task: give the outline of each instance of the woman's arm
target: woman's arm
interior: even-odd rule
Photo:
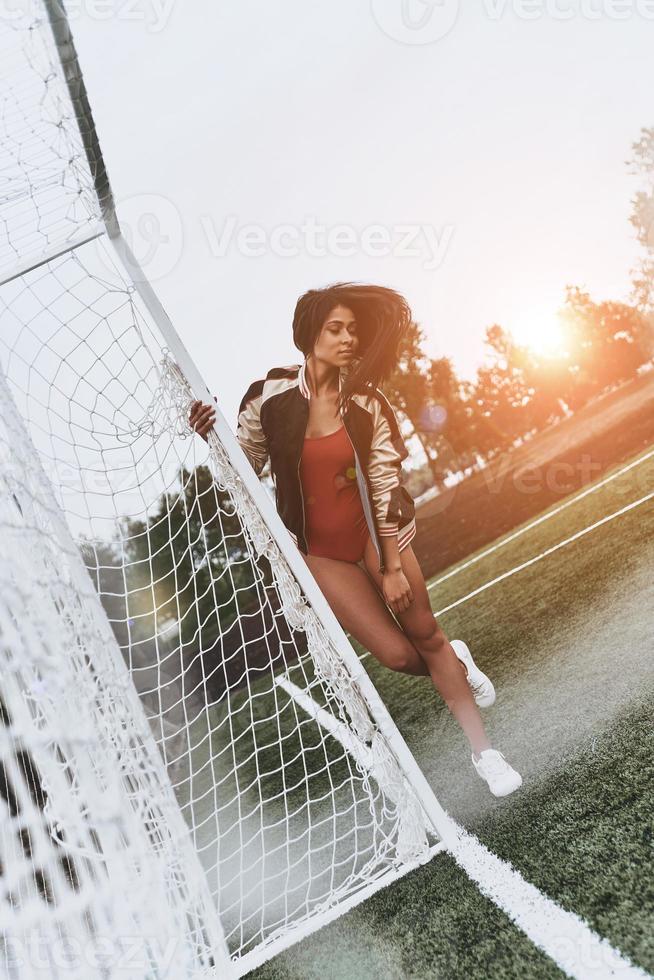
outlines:
[[[413,600],[411,589],[402,568],[398,543],[398,533],[402,509],[401,462],[408,456],[393,409],[381,391],[376,390],[373,420],[374,426],[368,468],[369,480],[376,521],[378,527],[383,561],[383,591],[385,600],[394,613],[406,611]]]
[[[368,475],[373,505],[380,536],[397,536],[401,518],[402,505],[401,470],[402,463],[408,456],[392,406],[380,390],[376,389],[371,404],[373,419],[373,429],[368,468]]]
[[[197,400],[192,402],[189,417],[189,426],[193,429],[207,442],[208,433],[213,426],[215,419],[215,407]],[[217,400],[215,396],[213,400]]]
[[[268,457],[267,441],[260,422],[260,409],[263,381],[251,384],[242,400],[239,410],[236,435],[239,442],[255,472],[260,476]],[[193,429],[206,441],[215,421],[215,406],[197,401],[193,401],[189,417],[189,426]]]
[[[257,475],[260,475],[264,468],[269,454],[266,436],[261,425],[260,412],[263,396],[264,380],[259,380],[250,385],[241,402],[238,415],[236,437]]]
[[[382,583],[384,598],[394,614],[406,611],[409,607],[414,598],[408,581],[402,568],[397,535],[389,536],[380,537],[384,563],[384,569]]]

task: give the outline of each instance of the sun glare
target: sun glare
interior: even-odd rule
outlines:
[[[546,356],[560,356],[565,354],[567,337],[563,324],[557,314],[548,312],[543,314],[528,316],[512,331],[516,343],[531,348],[535,353]]]

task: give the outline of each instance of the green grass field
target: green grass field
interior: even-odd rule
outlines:
[[[556,903],[579,916],[642,969],[654,973],[653,733],[654,685],[654,500],[649,500],[438,616],[448,637],[466,639],[479,665],[491,675],[499,697],[484,715],[491,740],[524,775],[523,789],[507,799],[495,800],[472,768],[465,740],[430,681],[386,671],[369,655],[363,661],[404,737],[448,814]],[[400,980],[404,978],[499,978],[563,976],[558,967],[534,946],[514,924],[478,890],[448,855],[442,854],[253,973],[260,980]],[[430,594],[436,612],[654,489],[654,457],[434,587]]]

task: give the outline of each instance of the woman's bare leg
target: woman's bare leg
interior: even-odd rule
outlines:
[[[409,582],[414,599],[406,611],[396,616],[403,632],[428,666],[433,683],[443,698],[448,708],[461,726],[473,750],[477,755],[490,746],[479,711],[466,678],[466,672],[433,614],[423,575],[411,545],[407,545],[400,553],[402,568]],[[379,571],[378,555],[369,537],[364,556],[364,561],[367,572],[382,596],[382,575]]]
[[[360,642],[377,660],[390,669],[415,675],[430,676],[430,671],[426,663],[394,619],[389,609],[365,569],[354,563],[340,560],[304,554],[300,552],[317,582],[319,587],[342,627]]]

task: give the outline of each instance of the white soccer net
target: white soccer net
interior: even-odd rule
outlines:
[[[4,379],[0,376],[0,793],[2,829],[0,851],[0,972],[11,977],[59,977],[150,976],[191,976],[219,961],[223,941],[196,854],[188,841],[178,805],[130,677],[77,548],[72,541]]]
[[[159,977],[156,954],[174,937],[176,976],[190,976],[220,961],[224,937],[237,974],[244,972],[434,853],[441,845],[396,752],[391,720],[374,707],[358,661],[340,633],[328,631],[289,566],[291,538],[270,532],[272,504],[252,490],[252,477],[223,420],[206,444],[187,429],[188,405],[198,392],[169,350],[178,339],[131,278],[106,235],[96,236],[98,219],[111,203],[82,87],[71,104],[58,59],[62,49],[71,57],[66,76],[77,78],[75,54],[59,21],[59,54],[40,4],[30,4],[26,13],[3,26],[13,72],[2,88],[1,136],[9,154],[2,189],[2,218],[9,243],[1,253],[9,278],[0,289],[1,499],[0,634],[4,664],[0,686],[4,818],[0,858],[0,911],[7,936],[24,937],[34,924],[46,935],[144,935],[150,937],[148,969],[133,975]],[[76,130],[84,113],[84,146]]]

